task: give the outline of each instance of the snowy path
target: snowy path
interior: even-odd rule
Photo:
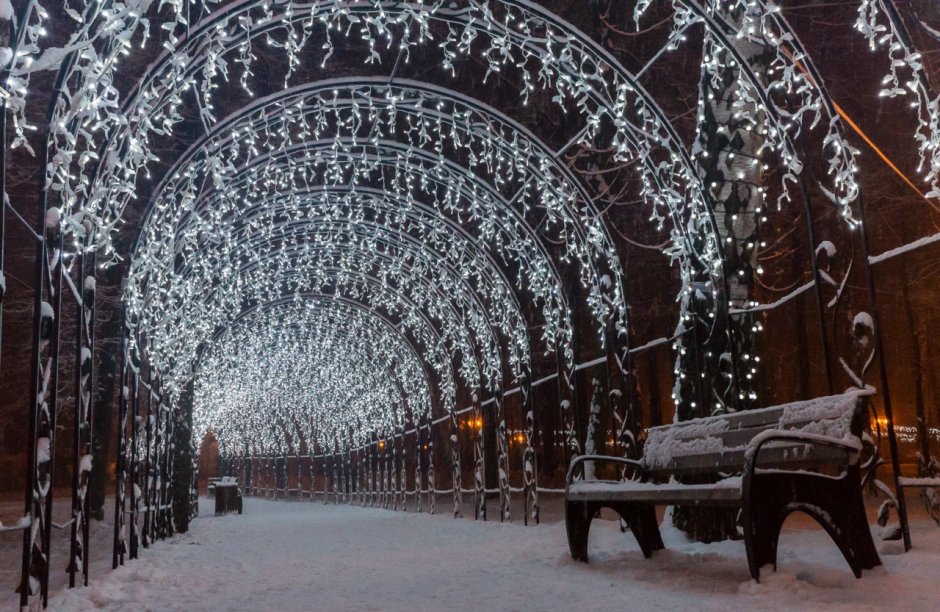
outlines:
[[[596,521],[592,530],[591,565],[576,564],[568,557],[563,523],[526,528],[518,523],[504,525],[377,509],[246,499],[245,514],[215,518],[207,513],[193,523],[190,533],[158,544],[121,569],[101,576],[91,588],[59,592],[50,599],[50,609],[166,610],[643,610],[846,609],[940,610],[940,598],[934,590],[940,574],[940,529],[924,520],[915,523],[915,543],[921,547],[908,555],[898,555],[895,544],[882,556],[886,566],[856,580],[822,531],[788,528],[781,538],[780,572],[768,573],[760,585],[749,581],[742,543],[728,542],[710,546],[684,543],[675,531],[663,534],[670,549],[644,561],[631,536],[619,534],[614,522]]]

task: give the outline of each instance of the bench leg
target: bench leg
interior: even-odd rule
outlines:
[[[565,514],[565,521],[570,554],[573,559],[584,562],[588,561],[587,549],[588,545],[588,538],[591,522],[596,513],[598,508],[596,504],[588,502],[566,501]]]
[[[776,552],[780,529],[786,517],[792,512],[801,511],[815,519],[828,533],[840,550],[857,578],[861,577],[862,571],[882,564],[872,539],[866,516],[856,467],[844,479],[836,480],[805,474],[759,474],[754,476],[745,502],[744,519],[745,541],[749,566],[753,579],[758,580],[760,567],[771,563],[776,570]]]
[[[818,518],[837,545],[857,578],[861,577],[862,571],[879,566],[881,562],[873,541],[865,512],[861,487],[848,487],[839,498],[844,502],[831,509],[827,509],[831,516],[831,528]]]
[[[659,529],[654,506],[645,504],[566,501],[565,519],[570,553],[575,560],[588,562],[587,550],[590,525],[600,508],[609,507],[618,513],[629,526],[645,558],[650,558],[655,551],[665,549]]]
[[[751,576],[755,581],[759,581],[760,568],[766,565],[772,565],[775,572],[777,568],[776,558],[779,535],[784,520],[789,511],[780,512],[777,504],[766,498],[762,500],[753,500],[751,504],[747,504],[744,516],[744,538],[749,569]]]
[[[622,518],[626,521],[638,543],[645,558],[650,558],[653,552],[665,548],[662,540],[655,511],[655,506],[649,505],[629,504],[623,510],[615,508]]]

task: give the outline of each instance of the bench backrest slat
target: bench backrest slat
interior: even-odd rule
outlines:
[[[646,471],[652,475],[738,472],[743,468],[745,451],[749,442],[760,433],[769,429],[797,431],[841,439],[859,436],[864,425],[865,409],[865,395],[861,393],[848,393],[843,395],[827,397],[774,407],[699,419],[649,429],[643,460]],[[844,451],[827,447],[787,441],[770,443],[761,454],[761,464],[778,465],[787,469],[800,469],[801,465],[811,466],[844,465],[849,455]]]

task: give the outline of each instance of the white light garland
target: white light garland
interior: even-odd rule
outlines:
[[[252,1],[216,7],[214,2],[171,0],[159,6],[172,16],[158,32],[165,50],[135,89],[123,100],[114,82],[121,60],[150,37],[149,3],[80,1],[69,5],[76,27],[66,48],[42,50],[40,40],[47,15],[38,2],[30,2],[2,91],[19,145],[26,144],[25,103],[30,72],[50,67],[71,51],[50,123],[47,184],[57,198],[65,230],[114,258],[112,237],[137,193],[137,181],[158,162],[154,139],[175,134],[194,99],[206,136],[159,186],[132,261],[127,297],[133,356],[145,352],[173,395],[188,374],[195,348],[233,320],[248,304],[305,292],[353,295],[398,315],[415,329],[423,316],[433,320],[439,354],[459,355],[459,377],[473,388],[493,388],[527,371],[534,343],[561,352],[568,367],[574,362],[570,309],[560,270],[574,264],[602,343],[608,324],[622,334],[628,329],[623,270],[598,208],[581,181],[539,138],[487,107],[440,87],[366,78],[320,86],[295,84],[314,38],[323,44],[316,57],[322,66],[333,60],[339,40],[350,41],[365,65],[386,66],[395,58],[407,64],[418,47],[437,49],[443,70],[456,74],[456,62],[472,55],[483,61],[487,80],[510,72],[525,105],[536,94],[575,114],[584,128],[573,144],[609,140],[616,161],[634,168],[653,226],[670,231],[672,242],[663,251],[681,265],[680,330],[687,313],[694,280],[705,276],[714,288],[722,279],[722,247],[692,158],[652,96],[604,49],[550,12],[526,0],[469,0],[463,3],[331,0],[283,3]],[[832,183],[825,190],[850,226],[858,188],[855,155],[801,45],[773,2],[736,0],[746,17],[732,28],[713,2],[670,0],[675,13],[665,51],[679,49],[689,28],[702,25],[706,37],[738,63],[731,40],[742,37],[766,45],[775,55],[765,75],[743,65],[736,86],[739,104],[759,109],[752,123],[764,138],[765,164],[776,158],[783,173],[778,204],[784,204],[805,163],[796,144],[804,131],[826,122],[823,143]],[[908,87],[918,98],[920,155],[935,189],[940,165],[938,102],[926,99],[918,56],[900,43],[898,31],[877,24],[878,0],[862,0],[859,22],[873,44],[888,44],[893,62],[886,96],[902,93],[896,60],[908,61],[915,76]],[[283,58],[285,91],[259,101],[237,116],[221,117],[219,94],[231,77],[249,97],[261,46]],[[528,338],[525,299],[531,300],[544,320],[541,339]],[[542,241],[562,244],[562,254],[551,257]],[[705,68],[718,75],[717,56],[704,58]],[[637,23],[652,2],[635,4]],[[436,370],[442,377],[447,359],[437,359]]]

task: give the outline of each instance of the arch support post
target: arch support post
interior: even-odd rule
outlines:
[[[859,193],[858,200],[859,213],[862,220],[860,224],[862,254],[864,261],[865,279],[871,311],[873,326],[873,332],[878,361],[879,373],[888,437],[890,457],[892,466],[899,520],[905,552],[911,549],[911,542],[904,490],[900,483],[900,464],[898,444],[895,430],[888,375],[882,336],[879,314],[877,306],[874,277],[869,256],[867,233],[867,225],[865,221],[863,198]]]
[[[415,510],[418,514],[423,512],[422,501],[422,497],[424,481],[422,465],[424,454],[424,449],[422,444],[423,428],[417,420],[414,424],[415,437],[413,462],[415,506]]]
[[[94,408],[94,332],[96,287],[94,273],[95,257],[86,258],[83,240],[77,263],[79,285],[82,289],[76,328],[75,426],[74,432],[72,515],[74,519],[71,526],[69,573],[69,588],[76,585],[76,573],[81,572],[81,584],[88,586],[89,517],[90,509],[88,493],[92,469]],[[86,276],[89,263],[92,273]]]
[[[428,415],[426,424],[427,432],[427,441],[426,445],[427,463],[427,500],[428,512],[435,515],[435,485],[434,462],[434,443],[432,429],[433,420]]]
[[[407,511],[407,454],[406,433],[403,425],[400,430],[400,444],[396,445],[400,450],[399,475],[399,486],[400,510]]]
[[[561,423],[563,428],[564,444],[564,465],[563,472],[566,472],[573,458],[581,454],[582,449],[578,423],[578,397],[576,385],[576,371],[572,363],[559,351],[557,355],[559,404],[561,411]]]
[[[500,522],[511,521],[511,494],[509,486],[509,464],[507,430],[502,391],[500,390],[494,396],[494,416],[496,428],[497,453],[497,481],[499,490],[500,510]]]
[[[41,228],[37,240],[37,261],[34,291],[34,314],[32,336],[32,370],[29,415],[29,431],[24,515],[30,522],[30,528],[24,530],[20,584],[18,588],[21,607],[29,606],[29,598],[38,594],[45,605],[48,595],[48,584],[51,526],[52,480],[55,448],[59,339],[59,327],[61,311],[61,259],[62,238],[57,225]],[[46,195],[44,190],[41,198],[40,217],[41,223],[46,223]]]
[[[370,486],[370,480],[368,457],[370,450],[370,445],[368,441],[361,446],[358,455],[358,467],[359,489],[360,493],[358,497],[358,502],[361,507],[365,507],[368,504],[371,493]]]
[[[142,544],[144,548],[148,548],[153,538],[153,516],[154,496],[152,492],[152,486],[154,482],[153,474],[152,447],[152,423],[153,393],[151,388],[151,392],[147,396],[144,426],[144,448],[143,489],[144,517],[143,523]]]
[[[484,422],[479,390],[474,390],[472,398],[472,412],[473,418],[470,429],[473,437],[474,451],[474,495],[475,508],[474,515],[475,519],[486,520],[485,477],[485,457],[484,453],[483,426]]]
[[[130,418],[131,436],[130,459],[130,472],[129,477],[131,498],[130,503],[130,537],[129,558],[135,560],[138,556],[139,540],[140,536],[138,522],[140,492],[138,452],[138,441],[140,425],[139,418],[139,402],[140,368],[134,369],[132,365],[133,377],[132,395],[129,403],[131,412]]]
[[[523,455],[524,501],[524,525],[528,526],[530,518],[538,526],[540,517],[538,487],[537,452],[536,454],[538,425],[536,418],[533,404],[531,372],[525,372],[521,381],[522,404],[525,420],[525,447]]]
[[[462,470],[460,457],[459,430],[456,409],[452,406],[449,411],[450,429],[451,471],[451,479],[453,490],[453,517],[456,518],[462,517]],[[433,463],[433,435],[430,430],[431,426],[429,423],[429,465]],[[433,479],[429,484],[429,493],[433,501],[434,496]]]
[[[118,425],[118,439],[116,465],[116,484],[112,562],[112,570],[124,564],[124,556],[127,551],[125,518],[127,474],[127,419],[129,394],[128,379],[128,343],[126,337],[122,346],[121,389],[120,393]]]

